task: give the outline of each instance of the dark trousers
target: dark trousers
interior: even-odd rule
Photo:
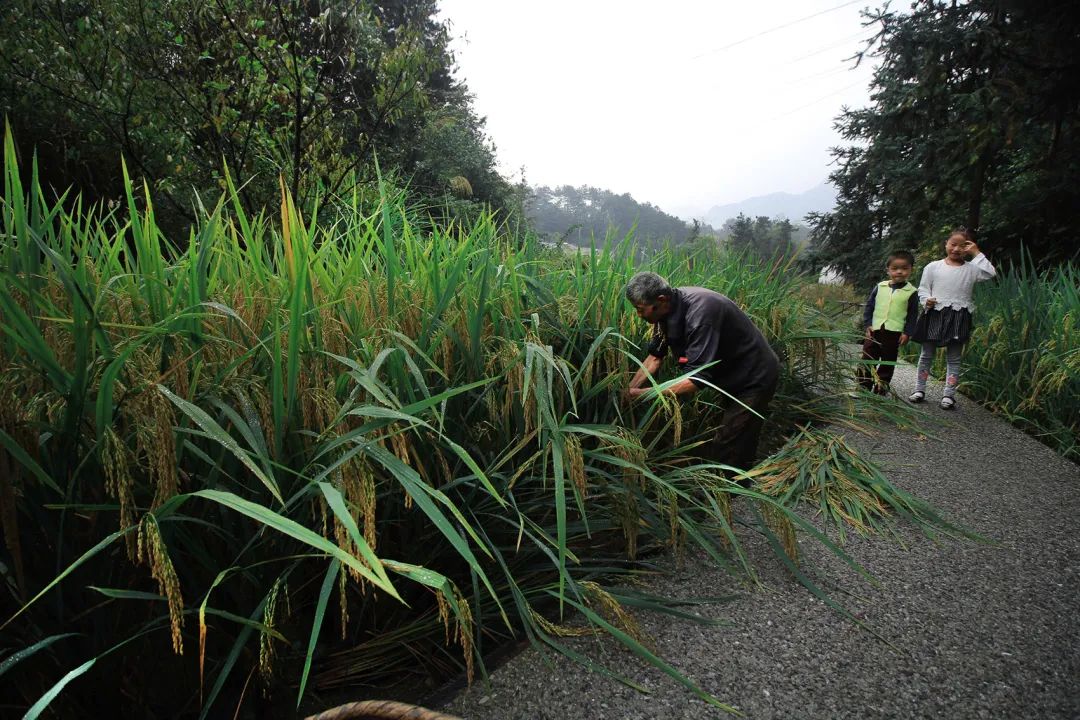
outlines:
[[[765,386],[737,397],[742,404],[731,401],[725,410],[713,439],[711,450],[712,457],[717,462],[731,465],[743,470],[747,470],[754,466],[757,456],[757,448],[764,420],[748,410],[743,405],[750,407],[763,417],[776,390],[777,378]]]
[[[862,348],[862,360],[872,362],[859,365],[857,373],[858,382],[865,389],[881,394],[887,394],[894,371],[894,365],[873,365],[873,361],[895,362],[898,356],[899,344],[902,333],[883,329],[872,330],[870,339],[865,339]]]

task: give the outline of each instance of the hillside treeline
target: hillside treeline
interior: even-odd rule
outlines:
[[[544,186],[534,188],[527,199],[526,212],[537,233],[550,241],[561,241],[580,246],[588,246],[593,237],[601,243],[610,229],[617,235],[624,235],[635,228],[635,236],[644,241],[658,241],[669,240],[676,244],[681,244],[703,235],[713,235],[711,228],[699,224],[689,223],[666,213],[654,205],[637,201],[628,193],[618,194],[607,190],[586,186],[576,187],[565,185],[555,188]]]

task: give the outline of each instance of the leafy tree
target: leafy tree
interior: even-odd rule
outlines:
[[[62,187],[74,182],[92,199],[119,195],[119,153],[123,153],[133,173],[146,177],[179,218],[189,215],[197,193],[224,185],[223,163],[242,184],[241,197],[251,211],[275,200],[279,174],[301,204],[308,204],[373,180],[376,154],[386,173],[406,181],[416,175],[413,187],[431,193],[450,171],[432,170],[429,153],[437,153],[473,186],[473,201],[504,201],[509,187],[496,177],[493,152],[471,107],[466,87],[454,78],[447,28],[435,18],[435,1],[314,0],[307,2],[239,0],[165,0],[47,3],[13,0],[4,8],[0,33],[0,108],[10,116],[24,152],[37,147],[44,181]],[[453,143],[432,141],[448,117],[460,129]]]
[[[817,264],[837,266],[851,281],[868,282],[877,276],[885,253],[897,247],[936,249],[950,227],[963,224],[977,231],[997,259],[1017,257],[1023,245],[1044,265],[1077,256],[1078,244],[1073,220],[1080,196],[1075,180],[1080,169],[1080,5],[1050,1],[974,0],[970,2],[915,2],[907,13],[884,8],[867,14],[868,23],[878,30],[859,60],[872,56],[878,63],[872,83],[871,107],[844,111],[836,125],[849,144],[833,150],[838,168],[829,178],[839,191],[835,212],[814,215],[813,256]]]
[[[737,217],[725,223],[723,230],[727,231],[728,243],[733,250],[763,260],[770,260],[778,257],[790,255],[796,249],[792,238],[795,227],[788,219],[781,217],[771,219],[766,216],[758,216],[752,219],[741,213]]]

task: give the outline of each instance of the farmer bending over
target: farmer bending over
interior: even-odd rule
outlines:
[[[633,400],[649,390],[649,378],[657,373],[663,359],[670,350],[678,360],[680,374],[699,369],[714,362],[719,362],[665,389],[671,395],[686,395],[712,384],[740,402],[728,401],[710,448],[709,458],[746,470],[754,464],[765,411],[775,391],[779,373],[779,360],[762,334],[743,311],[727,296],[699,287],[672,288],[664,278],[652,271],[635,274],[624,291],[640,317],[653,325],[653,338],[648,347],[648,355],[632,379],[627,394]]]

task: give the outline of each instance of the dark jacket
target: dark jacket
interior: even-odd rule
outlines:
[[[683,287],[673,291],[670,314],[655,327],[655,334],[648,350],[651,355],[663,358],[670,349],[681,364],[681,373],[700,368],[714,361],[720,361],[690,379],[699,387],[707,387],[707,381],[734,396],[746,396],[775,385],[779,374],[779,360],[763,335],[744,312],[731,300],[722,294],[699,287]]]

